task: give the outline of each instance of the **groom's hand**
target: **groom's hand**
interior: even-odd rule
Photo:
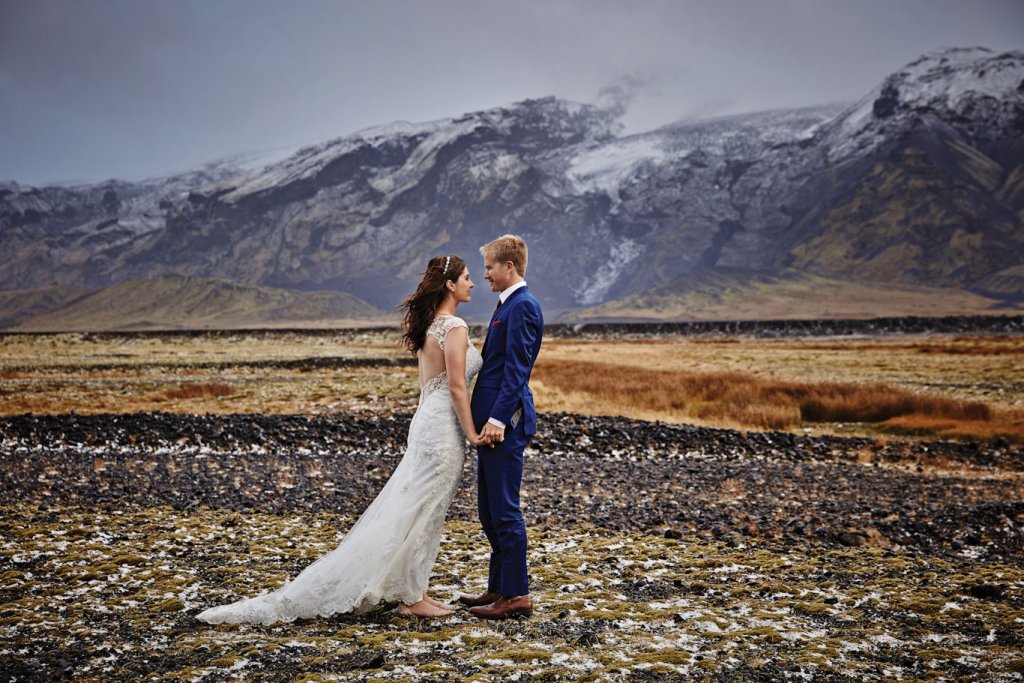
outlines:
[[[481,433],[482,439],[493,448],[495,441],[503,442],[504,436],[504,430],[489,422],[484,425],[483,433]]]

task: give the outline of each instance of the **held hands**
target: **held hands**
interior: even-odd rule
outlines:
[[[493,448],[495,442],[503,442],[504,438],[504,430],[489,422],[484,425],[483,431],[480,434],[481,445],[486,444]]]
[[[493,448],[495,442],[502,442],[504,438],[504,431],[491,423],[486,423],[482,431],[468,437],[469,444],[475,447],[487,445]]]

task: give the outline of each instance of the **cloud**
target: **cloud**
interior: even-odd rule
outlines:
[[[430,2],[319,0],[285,3],[274,0],[159,1],[119,0],[0,0],[0,177],[31,183],[64,178],[138,178],[189,167],[223,156],[320,141],[398,119],[426,121],[550,95],[577,101],[596,101],[618,114],[627,132],[637,132],[679,119],[857,99],[893,70],[923,53],[944,45],[986,45],[998,50],[1024,46],[1024,4],[1018,0],[922,0],[837,2],[729,0],[711,3],[694,0],[434,0]]]
[[[598,93],[596,104],[617,117],[623,116],[628,110],[630,106],[643,91],[656,96],[659,92],[655,86],[656,77],[649,74],[630,74],[620,78],[615,82],[603,87]]]

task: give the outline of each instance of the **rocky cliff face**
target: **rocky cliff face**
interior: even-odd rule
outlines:
[[[774,271],[784,268],[855,279],[972,288],[999,287],[1000,296],[1015,298],[1024,251],[1024,52],[998,54],[978,48],[938,52],[909,64],[851,107],[826,106],[679,123],[646,133],[621,138],[613,111],[546,98],[426,124],[395,123],[308,148],[268,164],[230,160],[171,178],[136,184],[116,182],[73,188],[0,187],[0,286],[10,289],[49,285],[101,286],[125,279],[159,275],[212,276],[236,282],[306,290],[343,289],[381,308],[392,308],[416,281],[429,255],[452,252],[476,261],[477,246],[507,231],[524,235],[532,250],[527,280],[553,311],[588,306],[679,281],[688,272],[718,268]],[[478,296],[469,312],[485,309],[487,296]]]

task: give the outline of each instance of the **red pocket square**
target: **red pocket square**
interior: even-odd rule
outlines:
[[[495,320],[491,325],[492,327],[496,327],[500,325],[501,324],[501,320]]]

